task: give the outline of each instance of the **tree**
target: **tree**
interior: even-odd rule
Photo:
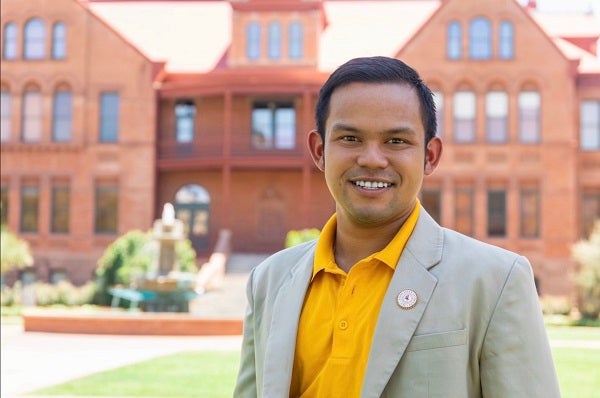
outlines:
[[[576,280],[580,293],[581,305],[580,312],[584,318],[597,319],[600,314],[600,220],[596,220],[592,232],[587,240],[582,240],[573,245],[572,250],[573,257],[580,265],[580,269],[577,275]]]
[[[33,264],[33,259],[28,242],[19,238],[14,234],[8,230],[7,226],[2,226],[0,229],[0,271],[3,275],[10,270],[24,268]]]

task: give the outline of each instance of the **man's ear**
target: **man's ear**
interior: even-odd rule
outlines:
[[[313,160],[316,166],[319,170],[324,171],[324,144],[320,134],[315,130],[310,130],[308,137],[308,144],[310,153]]]
[[[432,174],[437,167],[439,163],[443,150],[442,140],[438,137],[434,137],[428,142],[425,154],[425,165],[424,174],[428,175]]]

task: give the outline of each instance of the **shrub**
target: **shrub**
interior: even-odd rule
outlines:
[[[561,315],[566,316],[571,313],[572,307],[570,300],[566,297],[562,296],[545,296],[541,298],[541,304],[542,310],[544,315]]]
[[[572,250],[573,257],[580,265],[580,269],[576,277],[576,281],[579,288],[580,298],[581,302],[579,310],[583,317],[589,319],[598,319],[600,314],[600,220],[597,220],[591,233],[588,240],[582,240],[573,245]]]
[[[286,236],[285,245],[287,247],[291,247],[315,239],[319,236],[320,232],[317,228],[310,228],[312,229],[293,230],[289,231]]]
[[[18,237],[8,230],[6,226],[2,225],[0,228],[0,272],[3,274],[12,269],[17,268],[23,268],[33,264],[33,258],[31,254],[29,244],[24,240],[18,238]]]

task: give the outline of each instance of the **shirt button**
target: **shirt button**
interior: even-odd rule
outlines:
[[[342,330],[346,330],[348,327],[348,322],[345,320],[343,320],[339,322],[339,328]]]

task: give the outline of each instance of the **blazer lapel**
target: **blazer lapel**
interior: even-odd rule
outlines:
[[[286,281],[282,284],[277,293],[273,307],[272,320],[269,329],[269,335],[265,350],[265,357],[263,385],[263,397],[289,397],[289,392],[295,352],[296,339],[299,319],[305,296],[312,274],[314,254],[313,246],[298,262],[292,269]]]
[[[380,397],[391,376],[398,364],[419,323],[437,283],[437,279],[427,271],[441,260],[443,240],[443,234],[442,230],[422,207],[420,216],[414,231],[403,252],[382,303],[368,362],[363,385],[361,397],[365,398]],[[417,304],[411,309],[404,309],[398,304],[397,300],[399,293],[409,288],[417,294]]]

